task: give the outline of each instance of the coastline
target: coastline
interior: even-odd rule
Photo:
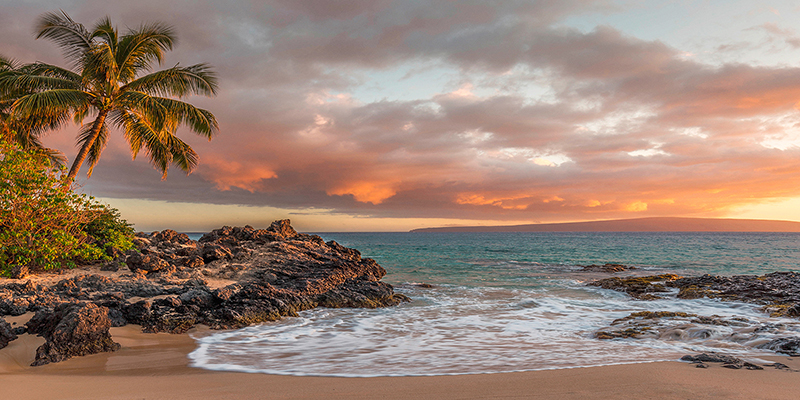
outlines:
[[[60,363],[36,367],[27,366],[32,360],[30,349],[39,345],[43,339],[29,335],[23,335],[0,352],[0,382],[5,396],[21,400],[48,398],[71,399],[195,399],[199,398],[220,399],[376,399],[500,399],[523,398],[551,399],[578,398],[744,399],[749,398],[794,399],[800,391],[799,373],[766,368],[762,371],[734,370],[712,364],[706,369],[700,369],[691,364],[676,361],[492,374],[361,378],[305,377],[213,371],[190,367],[187,356],[196,346],[190,334],[203,334],[205,327],[196,328],[188,334],[142,333],[137,325],[111,329],[112,338],[123,346],[119,351],[74,358]],[[796,370],[800,369],[800,357],[774,356],[763,359],[783,363]]]

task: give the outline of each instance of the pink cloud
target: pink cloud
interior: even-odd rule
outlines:
[[[735,64],[714,66],[695,61],[664,42],[639,40],[606,25],[584,32],[558,25],[564,17],[612,6],[602,1],[392,2],[380,0],[324,1],[241,2],[226,8],[214,2],[180,2],[163,5],[153,0],[143,0],[141,8],[121,3],[112,8],[95,1],[76,3],[74,17],[89,23],[107,11],[123,25],[159,17],[175,24],[181,40],[169,62],[209,62],[218,67],[223,87],[218,99],[196,99],[199,105],[214,111],[221,123],[221,134],[211,142],[184,135],[201,156],[201,168],[188,178],[174,173],[165,184],[152,178],[145,161],[131,162],[118,135],[87,186],[97,195],[185,201],[331,209],[335,212],[377,216],[560,220],[651,215],[722,215],[733,207],[766,199],[800,195],[800,154],[800,115],[800,68]],[[427,63],[459,73],[460,82],[434,96],[412,100],[362,102],[352,93],[363,85],[364,75],[411,63]],[[23,24],[0,25],[0,34],[10,38],[12,57],[53,59],[56,53],[29,36],[34,16],[49,9],[13,5],[13,12],[31,19]],[[54,134],[52,142],[71,151],[74,127]],[[546,89],[541,97],[511,89],[534,83]],[[789,34],[775,25],[764,27],[770,34]],[[12,9],[2,5],[0,20]],[[160,17],[148,12],[159,5]],[[530,73],[515,75],[515,67]]]

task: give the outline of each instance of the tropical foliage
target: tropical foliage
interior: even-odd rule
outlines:
[[[66,161],[60,152],[44,147],[39,138],[50,129],[55,129],[66,120],[65,116],[49,116],[42,113],[23,119],[16,118],[12,111],[12,107],[15,100],[32,92],[21,87],[18,88],[0,84],[0,138],[13,142],[26,149],[34,150],[42,156],[50,157],[52,161],[62,163]],[[0,55],[0,82],[10,81],[13,77],[27,73],[31,67],[24,67],[13,60]]]
[[[19,145],[0,139],[0,274],[7,275],[16,267],[23,266],[34,271],[74,266],[76,262],[89,262],[99,260],[110,260],[113,255],[133,248],[133,230],[129,224],[120,218],[117,210],[96,202],[93,198],[77,194],[72,190],[71,181],[64,173],[63,167],[52,163],[49,159],[41,157],[34,151],[22,149]]]
[[[128,142],[134,159],[143,148],[153,164],[165,177],[171,164],[189,173],[197,166],[198,156],[190,146],[176,136],[176,129],[182,125],[210,140],[219,128],[214,114],[178,99],[195,94],[211,96],[218,90],[216,76],[206,63],[183,67],[179,65],[156,72],[149,72],[154,64],[163,62],[165,52],[173,48],[175,37],[172,27],[158,23],[142,25],[121,35],[106,16],[89,29],[62,12],[45,14],[39,20],[36,37],[51,40],[61,47],[67,60],[72,63],[71,69],[38,62],[18,67],[7,61],[4,74],[0,76],[0,92],[5,93],[6,112],[22,125],[49,128],[60,126],[71,118],[82,126],[77,139],[80,150],[69,171],[68,177],[73,180],[84,162],[88,161],[90,176],[106,146],[111,126],[120,129]],[[82,124],[89,117],[91,122]]]

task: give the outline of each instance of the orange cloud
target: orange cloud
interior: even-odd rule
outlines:
[[[346,183],[345,186],[329,190],[326,194],[339,196],[352,195],[356,201],[364,203],[370,203],[376,205],[383,203],[387,199],[392,197],[397,193],[393,183],[367,182],[360,182]]]
[[[248,191],[252,193],[260,189],[260,185],[263,180],[277,178],[277,174],[272,170],[268,168],[256,166],[246,166],[241,163],[234,161],[229,161],[216,157],[209,157],[208,159],[204,158],[198,173],[210,181],[213,182],[218,190],[227,191],[237,187]]]

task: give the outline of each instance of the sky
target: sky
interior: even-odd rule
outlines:
[[[81,170],[81,190],[117,208],[139,230],[203,231],[225,225],[267,226],[274,219],[288,218],[302,231],[399,231],[430,226],[528,224],[665,216],[782,219],[800,221],[800,23],[800,6],[796,1],[676,0],[653,1],[575,0],[518,1],[264,0],[257,1],[163,0],[0,0],[0,54],[23,62],[42,61],[66,66],[55,43],[33,39],[37,16],[60,9],[87,26],[108,15],[121,30],[158,20],[175,26],[179,41],[162,66],[212,64],[221,79],[218,97],[186,99],[218,116],[221,131],[210,142],[182,129],[177,133],[200,154],[200,165],[190,176],[173,168],[165,181],[144,156],[133,160],[123,136],[116,131],[90,179]],[[46,144],[74,158],[77,126],[71,125],[46,137]]]

